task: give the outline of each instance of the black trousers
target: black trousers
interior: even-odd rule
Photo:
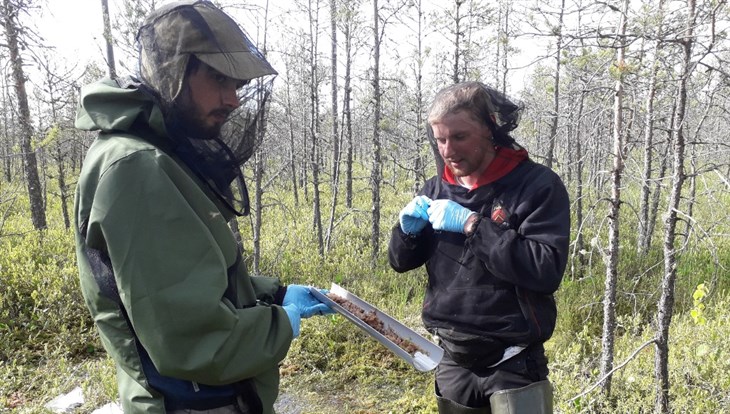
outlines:
[[[446,354],[437,368],[435,378],[435,387],[436,395],[472,408],[490,407],[489,398],[496,391],[523,387],[535,382],[547,379],[548,373],[547,361],[542,344],[528,347],[519,354],[492,368],[467,369],[458,365]]]

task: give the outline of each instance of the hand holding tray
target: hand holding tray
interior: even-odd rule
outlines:
[[[377,330],[345,308],[315,288],[310,288],[313,295],[342,315],[361,329],[380,342],[398,356],[420,371],[430,371],[438,365],[443,356],[444,350],[393,318],[336,284],[332,283],[330,293],[334,294],[358,307],[367,314],[371,314],[381,322],[385,332],[392,332],[400,338],[413,344],[418,349],[411,355],[385,335]]]

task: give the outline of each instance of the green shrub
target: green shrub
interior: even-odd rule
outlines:
[[[64,230],[57,202],[49,198],[49,230],[35,233],[21,201],[14,205],[0,238],[0,412],[43,412],[42,404],[80,384],[88,401],[80,411],[87,412],[117,398],[114,367],[102,349],[79,291],[72,231]],[[372,265],[370,247],[371,214],[367,178],[356,181],[354,209],[338,207],[331,247],[321,258],[312,226],[312,205],[301,192],[298,206],[290,192],[266,192],[261,243],[261,274],[279,276],[287,283],[310,284],[326,288],[334,281],[419,332],[425,333],[419,316],[427,277],[423,268],[399,275],[388,266],[386,250],[391,226],[396,223],[398,211],[413,195],[406,180],[383,189],[379,260]],[[304,413],[437,413],[433,392],[433,373],[419,373],[342,317],[337,315],[303,320],[302,332],[282,365],[282,392],[300,402]],[[730,362],[726,357],[730,352],[730,301],[726,297],[730,280],[730,248],[727,241],[696,239],[680,253],[677,270],[676,305],[670,335],[671,404],[682,412],[698,413],[730,411]],[[558,413],[652,413],[655,395],[653,345],[646,348],[613,376],[611,396],[604,396],[598,388],[577,399],[599,376],[605,267],[597,252],[591,249],[592,260],[579,279],[566,278],[557,293],[558,323],[552,339],[546,343]],[[644,257],[634,253],[631,219],[622,221],[622,240],[617,297],[617,325],[614,364],[622,363],[636,348],[653,337],[660,282],[664,271],[660,241]],[[690,315],[695,306],[692,294],[701,282],[709,287],[703,300],[705,324],[697,324]],[[239,221],[249,264],[252,240],[249,217]],[[594,228],[587,233],[602,238],[606,229]],[[322,199],[329,203],[328,185],[322,185]],[[329,210],[324,208],[323,223],[326,229]]]

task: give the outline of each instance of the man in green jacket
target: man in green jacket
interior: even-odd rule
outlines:
[[[248,212],[248,201],[240,169],[251,154],[265,115],[265,106],[275,71],[232,19],[208,1],[185,1],[166,4],[148,17],[136,36],[140,47],[139,79],[106,79],[82,88],[76,128],[101,131],[87,153],[78,183],[75,203],[76,245],[82,291],[106,349],[116,363],[119,391],[125,413],[207,412],[216,413],[272,413],[279,386],[278,365],[299,333],[300,319],[332,311],[311,294],[308,287],[297,285],[282,286],[277,279],[249,276],[228,221]]]

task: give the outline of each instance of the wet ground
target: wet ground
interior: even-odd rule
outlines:
[[[304,404],[295,396],[288,393],[284,392],[280,393],[274,406],[277,414],[304,414]]]

